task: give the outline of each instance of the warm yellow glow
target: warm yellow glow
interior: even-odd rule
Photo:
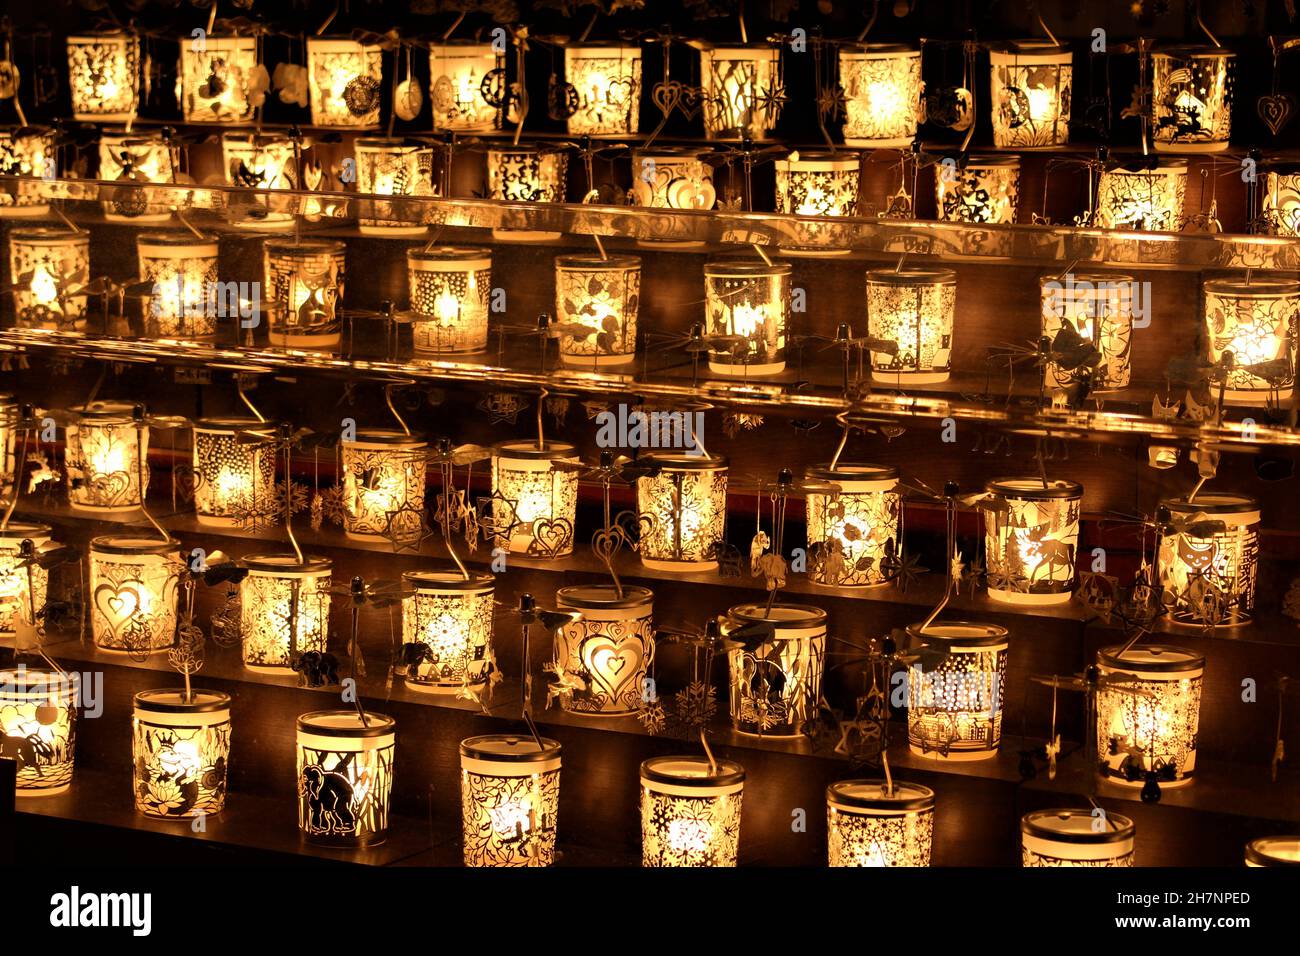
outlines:
[[[641,50],[633,46],[589,46],[571,45],[565,47],[565,80],[576,92],[576,109],[567,119],[568,132],[572,136],[634,134],[638,131],[641,83]]]
[[[826,615],[819,608],[803,605],[775,603],[769,608],[764,604],[736,606],[730,609],[722,629],[724,634],[738,627],[764,622],[772,626],[772,636],[755,646],[734,648],[728,651],[729,689],[729,708],[733,726],[738,732],[763,736],[789,737],[798,736],[815,711],[820,695],[827,643]]]
[[[892,788],[883,780],[845,780],[827,787],[828,843],[828,864],[832,867],[929,867],[933,835],[934,793],[929,788],[893,780]]]
[[[1257,586],[1260,514],[1256,500],[1243,495],[1201,492],[1190,502],[1185,498],[1162,499],[1161,506],[1168,509],[1175,526],[1162,530],[1157,547],[1157,576],[1172,618],[1179,623],[1206,626],[1238,626],[1252,620]],[[1198,525],[1220,522],[1223,530],[1200,529]]]
[[[745,773],[740,764],[721,759],[712,767],[707,759],[698,757],[658,757],[644,761],[641,766],[642,864],[647,867],[734,867],[737,861]]]
[[[21,664],[13,668],[0,670],[0,733],[5,739],[4,756],[16,761],[17,794],[20,798],[56,794],[67,790],[73,775],[75,728],[80,692],[79,679],[77,673],[30,669]]]
[[[183,114],[186,121],[224,123],[241,122],[252,118],[254,112],[249,85],[257,65],[257,39],[253,37],[206,37],[197,51],[194,43],[182,41],[178,91]]]
[[[1022,867],[1134,867],[1134,849],[1135,827],[1131,819],[1120,814],[1096,808],[1085,809],[1038,810],[1025,814],[1021,821]]]
[[[75,120],[84,121],[113,120],[128,121],[135,117],[138,101],[140,54],[138,36],[124,32],[67,37],[67,50],[70,92]]]
[[[430,91],[434,125],[436,130],[482,131],[496,127],[498,110],[487,102],[482,91],[484,79],[498,67],[498,57],[490,43],[438,44],[431,44],[429,53]]]
[[[900,147],[908,145],[916,135],[922,87],[920,52],[900,46],[864,44],[860,45],[845,44],[839,51],[839,84],[844,96],[845,123],[844,134],[846,145],[858,147]]]
[[[23,540],[30,540],[34,552],[51,540],[49,526],[11,522],[0,532],[0,635],[13,635],[20,619],[35,626],[35,613],[40,611],[46,603],[48,587],[48,571],[34,563],[20,568]]]
[[[729,47],[700,50],[703,96],[702,109],[706,136],[711,139],[736,139],[747,136],[753,139],[764,139],[775,126],[781,111],[781,99],[784,94],[780,65],[780,50],[764,45],[751,47]]]
[[[1204,658],[1190,651],[1165,645],[1139,644],[1124,652],[1119,646],[1098,651],[1098,665],[1103,677],[1115,676],[1121,680],[1102,686],[1097,695],[1097,735],[1099,770],[1104,777],[1125,785],[1142,786],[1147,771],[1154,771],[1162,784],[1175,785],[1189,781],[1195,769]]]
[[[928,384],[946,381],[949,375],[953,339],[956,295],[956,275],[951,269],[873,269],[866,274],[866,301],[869,336],[897,344],[896,352],[871,352],[873,380],[884,383]]]
[[[381,843],[387,836],[396,732],[394,719],[368,710],[364,721],[355,709],[306,713],[297,719],[298,829],[310,842],[334,846],[364,847]]]
[[[89,232],[74,233],[63,230],[38,228],[12,231],[9,238],[9,264],[15,315],[18,327],[64,331],[84,331],[87,296],[73,294],[89,281]]]
[[[644,701],[643,682],[653,663],[655,651],[652,592],[648,588],[624,585],[621,597],[614,585],[587,585],[560,588],[556,595],[556,608],[581,614],[581,619],[564,625],[555,634],[552,668],[558,685],[564,688],[560,695],[561,706],[567,711],[588,715],[614,716],[635,713]]]
[[[561,767],[560,744],[543,737],[541,751],[533,740],[505,735],[489,735],[465,739],[460,746],[462,774],[461,786],[464,864],[471,867],[531,867],[550,866],[554,858]]]
[[[1008,648],[1006,629],[997,626],[958,622],[932,624],[923,631],[917,626],[907,630],[914,649],[928,647],[946,652],[938,664],[927,670],[919,661],[910,665],[908,685],[908,720],[909,748],[916,754],[941,760],[974,760],[994,757],[1000,744]]]
[[[641,259],[633,256],[566,255],[557,257],[555,264],[556,307],[559,323],[588,328],[589,334],[564,334],[559,340],[561,359],[573,364],[617,364],[631,361],[635,358],[640,295]]]
[[[419,316],[412,323],[414,345],[417,351],[454,352],[483,351],[487,346],[489,326],[489,298],[491,294],[491,250],[479,247],[416,247],[407,251],[408,284],[411,310]]]
[[[565,443],[549,442],[545,450],[538,451],[534,442],[516,441],[498,445],[493,460],[493,489],[507,503],[501,506],[505,521],[514,523],[508,535],[497,536],[498,546],[508,547],[514,553],[531,553],[541,556],[561,556],[572,552],[578,481],[576,470],[554,468],[553,463],[571,464],[577,461],[574,447]]]
[[[1103,228],[1143,231],[1178,231],[1182,225],[1188,165],[1182,160],[1162,160],[1155,169],[1127,169],[1120,167],[1103,171],[1099,180],[1095,214],[1095,223]]]
[[[350,127],[363,128],[376,126],[379,121],[383,53],[380,47],[350,40],[309,38],[307,42],[308,85],[313,125],[321,126]]]
[[[295,555],[256,555],[241,559],[250,571],[240,584],[241,624],[244,664],[249,667],[266,668],[288,668],[295,662],[297,655],[309,652],[325,652],[327,645],[330,604],[331,561],[324,558],[309,557],[306,564],[299,564]]]
[[[107,536],[92,539],[90,549],[90,586],[92,634],[97,647],[141,655],[164,650],[172,645],[175,633],[180,543],[174,540]]]
[[[1218,363],[1231,351],[1234,368],[1226,374],[1225,401],[1230,404],[1263,405],[1290,394],[1294,383],[1297,358],[1297,326],[1300,322],[1300,282],[1290,279],[1260,278],[1249,276],[1242,279],[1211,279],[1204,282],[1204,321],[1210,361]]]
[[[994,143],[999,148],[1060,146],[1068,143],[1073,71],[1071,50],[1041,41],[1019,41],[990,53],[992,112]]]
[[[1219,47],[1196,47],[1186,46],[1157,51],[1151,56],[1153,140],[1157,150],[1188,152],[1218,151],[1228,148],[1231,131],[1233,53]]]

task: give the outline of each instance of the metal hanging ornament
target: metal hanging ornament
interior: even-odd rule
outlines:
[[[398,83],[395,89],[393,106],[394,112],[398,118],[404,121],[413,121],[423,109],[424,95],[421,85],[412,72],[411,67],[411,54],[409,46],[405,52],[405,78]]]

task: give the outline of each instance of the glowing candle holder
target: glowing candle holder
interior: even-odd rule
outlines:
[[[561,747],[558,742],[542,737],[540,750],[535,740],[507,735],[485,735],[465,739],[460,746],[462,774],[462,814],[464,865],[468,867],[549,867],[554,861],[561,767]]]
[[[1280,236],[1295,237],[1300,236],[1300,165],[1279,163],[1271,165],[1266,174],[1266,186],[1264,200],[1264,211],[1275,233]]]
[[[410,309],[419,316],[412,321],[414,347],[417,352],[475,353],[486,350],[488,343],[489,317],[489,299],[491,292],[491,249],[483,247],[415,247],[407,251]]]
[[[863,44],[844,44],[839,51],[839,85],[844,97],[845,118],[843,133],[846,146],[862,148],[899,148],[908,146],[915,138],[920,115],[921,95],[923,88],[920,50],[901,44]]]
[[[193,425],[193,445],[194,499],[197,522],[206,526],[231,528],[239,525],[243,515],[265,515],[274,509],[277,492],[274,426],[251,418],[232,417],[199,419]]]
[[[225,805],[231,734],[230,696],[222,692],[194,690],[188,700],[183,689],[143,691],[134,696],[133,745],[135,808],[144,815],[164,819],[188,819],[220,812]]]
[[[693,147],[656,147],[634,151],[632,162],[633,176],[632,191],[635,204],[644,207],[668,209],[712,209],[716,201],[716,192],[713,184],[712,167],[702,159],[712,151]]]
[[[728,651],[730,702],[730,714],[735,731],[758,736],[791,737],[801,735],[804,724],[817,713],[827,645],[826,613],[818,608],[803,605],[775,603],[769,608],[761,603],[735,606],[729,610],[722,629],[724,638],[729,630],[762,622],[773,626],[772,636],[752,649],[734,647]]]
[[[53,131],[45,127],[0,129],[0,176],[14,176],[19,178],[14,195],[0,189],[0,218],[33,218],[45,216],[49,212],[43,180],[57,175],[57,150]]]
[[[342,440],[340,444],[343,481],[344,530],[348,537],[360,540],[403,539],[420,532],[423,519],[427,464],[425,455],[428,445],[421,437],[396,430],[375,429],[357,432],[354,440]]]
[[[1098,769],[1103,778],[1116,783],[1137,787],[1143,786],[1145,772],[1155,772],[1163,787],[1190,784],[1195,767],[1205,657],[1191,651],[1170,645],[1141,644],[1125,649],[1119,645],[1098,650],[1098,667],[1103,677],[1118,676],[1126,678],[1114,687],[1102,686],[1097,693],[1097,737]],[[1146,696],[1121,692],[1125,689],[1144,692]]]
[[[780,374],[785,368],[785,349],[790,310],[790,293],[793,268],[787,263],[768,263],[760,258],[732,257],[707,262],[704,268],[706,301],[707,335],[735,337],[739,340],[731,348],[709,347],[709,369],[713,374],[731,376]]]
[[[397,723],[389,716],[367,711],[365,723],[355,709],[311,712],[297,718],[297,777],[299,830],[309,843],[328,846],[367,847],[381,844],[387,837]]]
[[[985,542],[989,598],[1006,603],[1039,606],[1069,603],[1076,585],[1075,563],[1083,487],[1076,482],[1065,480],[1050,481],[1045,485],[1040,478],[1007,478],[988,482],[985,487],[993,506],[985,509]]]
[[[191,233],[174,232],[137,235],[140,281],[153,283],[153,293],[143,298],[146,336],[164,338],[202,338],[215,336],[217,329],[216,284],[218,277],[219,245],[216,237],[197,238]]]
[[[956,296],[956,273],[948,269],[905,268],[868,270],[866,274],[866,295],[869,336],[897,343],[897,352],[871,352],[873,381],[901,386],[947,382],[950,370]]]
[[[71,783],[74,767],[75,729],[80,691],[78,675],[74,672],[29,669],[21,666],[0,671],[0,752],[17,762],[17,797],[55,796],[66,791]]]
[[[927,649],[942,654],[938,664],[927,669],[919,659],[910,666],[908,678],[908,731],[910,752],[933,759],[952,761],[990,759],[996,755],[1001,740],[1008,643],[1008,632],[1000,626],[968,622],[933,623],[923,630],[919,624],[906,629],[914,649]]]
[[[48,591],[48,571],[33,562],[30,566],[21,567],[23,541],[30,541],[34,552],[51,541],[51,527],[47,525],[12,521],[0,531],[0,638],[13,638],[20,620],[35,624],[35,615],[45,607]]]
[[[1244,863],[1248,867],[1300,866],[1300,836],[1271,836],[1250,841],[1246,846]]]
[[[929,867],[933,835],[935,794],[929,787],[896,781],[891,792],[885,780],[863,780],[844,780],[829,786],[826,791],[828,822],[828,865],[832,867]]]
[[[484,132],[499,127],[499,110],[487,102],[483,84],[492,82],[487,78],[502,64],[491,43],[433,43],[429,53],[430,91],[434,129],[439,131]]]
[[[1153,140],[1157,151],[1186,152],[1212,152],[1225,150],[1229,147],[1235,54],[1222,48],[1190,45],[1172,47],[1151,55],[1152,76]]]
[[[90,280],[89,232],[70,232],[60,229],[40,228],[16,230],[10,234],[9,262],[17,327],[55,331],[84,331],[88,298],[83,294],[74,294]]]
[[[638,515],[642,523],[638,550],[643,564],[648,568],[678,572],[716,570],[718,549],[725,541],[728,463],[725,457],[676,453],[655,453],[641,459],[659,470],[656,474],[639,476],[636,483]]]
[[[1051,809],[1030,812],[1021,818],[1022,867],[1134,867],[1134,852],[1135,826],[1130,818],[1116,813],[1077,809]]]
[[[1174,622],[1204,626],[1235,626],[1249,623],[1253,615],[1257,578],[1260,514],[1256,499],[1238,494],[1200,492],[1190,503],[1185,497],[1165,499],[1160,504],[1183,529],[1161,534],[1157,548],[1157,577]],[[1207,532],[1196,526],[1199,521],[1223,522],[1224,530]]]
[[[364,195],[391,196],[433,196],[433,151],[431,147],[408,145],[403,139],[361,138],[354,143],[358,193]],[[412,213],[399,201],[370,200],[362,208],[373,211],[374,217],[362,216],[359,220],[360,232],[366,235],[420,235],[426,231],[426,226],[406,221]],[[421,215],[417,208],[413,215]]]
[[[1180,159],[1161,158],[1148,168],[1143,164],[1134,164],[1133,168],[1119,167],[1103,170],[1099,179],[1094,222],[1101,228],[1141,231],[1179,231],[1183,217],[1187,175],[1187,161]]]
[[[65,460],[70,505],[77,510],[114,514],[131,512],[139,508],[148,490],[149,472],[147,464],[149,430],[138,430],[134,415],[137,407],[133,403],[114,401],[97,401],[88,405],[71,408],[74,419],[67,427]]]
[[[13,427],[21,418],[21,410],[11,393],[0,391],[0,496],[7,498],[15,485],[17,462],[15,454],[15,442],[16,438]]]
[[[835,217],[856,215],[858,205],[860,156],[856,153],[804,151],[794,153],[775,162],[776,212],[789,215]]]
[[[643,761],[640,768],[641,800],[642,866],[647,867],[736,867],[737,861],[745,771],[739,763],[723,759],[712,766],[707,758],[690,756],[653,758]]]
[[[556,313],[559,322],[585,327],[591,330],[585,337],[566,334],[561,337],[559,347],[561,359],[565,364],[598,366],[622,364],[635,360],[641,279],[641,259],[635,256],[619,255],[604,257],[592,253],[558,256],[555,261]]]
[[[338,309],[344,286],[346,245],[342,241],[267,239],[264,253],[265,283],[263,291],[264,306],[269,314],[269,339],[272,345],[291,348],[330,349],[337,347],[341,339],[341,324]]]
[[[348,39],[307,38],[308,85],[312,124],[317,126],[367,129],[379,126],[383,52],[379,45],[367,45]]]
[[[1068,141],[1072,82],[1072,54],[1068,47],[1041,41],[1018,41],[990,51],[992,112],[994,145],[999,148],[1033,148],[1065,145]]]
[[[1068,325],[1086,342],[1091,343],[1101,355],[1101,362],[1092,383],[1094,392],[1126,388],[1131,376],[1131,349],[1135,280],[1129,275],[1098,273],[1068,273],[1063,277],[1056,275],[1043,276],[1040,282],[1042,315],[1041,330],[1043,336],[1052,341]],[[1045,367],[1046,383],[1053,388],[1066,388],[1072,384],[1078,370],[1065,369],[1055,362],[1048,362]]]
[[[644,681],[655,654],[652,591],[643,587],[625,585],[621,597],[614,585],[599,584],[564,587],[556,592],[556,607],[562,611],[578,611],[582,618],[560,628],[554,637],[554,667],[578,678],[582,685],[560,698],[563,710],[584,716],[624,716],[638,711],[644,699]]]
[[[69,83],[74,117],[76,121],[125,122],[135,118],[139,100],[139,39],[135,34],[110,32],[90,35],[68,36],[66,41],[69,66]]]
[[[175,182],[171,145],[161,135],[118,131],[101,133],[99,144],[99,180],[115,181],[127,184],[113,191],[112,198],[103,203],[105,219],[112,222],[150,223],[167,221],[172,217],[171,202],[173,198],[166,190],[151,190],[140,183],[165,184]]]
[[[488,146],[486,156],[489,198],[507,202],[544,203],[562,203],[566,199],[568,154],[564,148],[540,144]],[[493,230],[493,237],[499,240],[514,241],[555,241],[562,234],[552,231],[501,228]]]
[[[935,166],[936,207],[939,220],[983,224],[1015,224],[1017,217],[1021,162],[1017,156],[987,156],[969,159],[964,168],[943,165]]]
[[[426,657],[406,679],[407,686],[414,690],[453,693],[465,686],[482,684],[487,678],[493,634],[493,615],[494,577],[488,573],[472,572],[468,578],[455,571],[409,571],[402,575],[403,584],[415,592],[402,600],[403,640],[405,644],[422,643],[428,650]]]
[[[575,111],[567,119],[568,134],[572,136],[603,136],[636,134],[639,129],[639,113],[641,89],[641,51],[639,47],[616,44],[584,44],[565,46],[565,81],[576,93]]]
[[[706,137],[712,140],[765,139],[774,128],[779,117],[785,96],[779,47],[768,44],[756,44],[748,46],[705,48],[700,50],[700,73],[702,81],[702,110]]]
[[[326,557],[308,556],[300,563],[295,554],[259,554],[240,559],[249,572],[240,583],[241,624],[243,663],[251,669],[281,673],[292,666],[296,655],[311,652],[323,653],[327,650],[332,562]]]
[[[222,154],[226,184],[259,191],[296,189],[298,175],[294,141],[288,135],[265,133],[245,133],[227,132],[222,134]],[[244,203],[242,196],[227,195],[227,202],[231,215],[231,225],[237,228],[264,231],[286,230],[292,228],[294,221],[294,199],[290,197],[274,198],[263,195]],[[306,149],[311,143],[304,139],[298,149]]]
[[[556,464],[575,465],[579,462],[574,445],[548,440],[541,449],[533,440],[512,440],[494,446],[493,469],[494,517],[499,504],[506,512],[500,532],[495,535],[496,546],[506,548],[509,552],[537,556],[563,556],[572,553],[578,482],[577,470],[557,468]]]
[[[812,567],[813,582],[820,585],[844,587],[878,586],[889,582],[885,560],[901,541],[900,526],[902,511],[898,469],[890,466],[841,463],[834,466],[820,466],[809,469],[808,476],[816,481],[833,483],[839,490],[833,493],[809,492],[806,498],[808,551],[820,547],[824,557]]]
[[[1207,280],[1203,282],[1205,327],[1210,361],[1218,363],[1228,351],[1233,354],[1233,368],[1228,371],[1224,399],[1226,404],[1263,406],[1274,400],[1290,395],[1294,385],[1300,317],[1300,282],[1290,279],[1248,276],[1244,279],[1227,278]],[[1249,368],[1273,362],[1276,367],[1267,377]]]
[[[242,123],[252,119],[255,111],[248,86],[257,64],[257,39],[251,37],[205,37],[199,50],[194,49],[195,44],[182,40],[178,82],[178,96],[184,118],[188,122],[211,123]]]
[[[94,643],[101,650],[145,654],[166,651],[174,644],[177,619],[177,597],[181,564],[178,556],[181,546],[179,540],[122,536],[94,537],[90,543],[90,619]]]

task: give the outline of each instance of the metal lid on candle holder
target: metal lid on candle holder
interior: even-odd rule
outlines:
[[[1089,844],[1119,843],[1132,840],[1135,833],[1135,825],[1131,819],[1121,814],[1106,811],[1103,818],[1094,816],[1094,811],[1082,809],[1049,809],[1029,812],[1022,817],[1021,830],[1023,834],[1062,843]],[[1096,825],[1099,820],[1103,820],[1103,825],[1098,829]]]
[[[79,232],[59,227],[36,227],[30,228],[15,229],[9,234],[12,243],[29,244],[38,243],[47,245],[76,244],[89,245],[89,232]]]
[[[328,737],[349,738],[354,739],[379,737],[394,734],[396,725],[395,719],[385,715],[367,711],[365,723],[356,710],[313,711],[297,717],[297,731]]]
[[[90,542],[90,551],[95,554],[130,556],[153,555],[170,556],[176,554],[181,546],[180,540],[168,537],[165,541],[154,537],[145,538],[125,535],[107,535],[93,538]]]
[[[24,539],[34,539],[49,538],[52,533],[52,526],[46,524],[14,521],[10,521],[8,525],[0,529],[0,541],[20,543]]]
[[[537,742],[530,736],[499,734],[490,734],[463,739],[460,745],[460,752],[463,757],[494,762],[519,763],[544,762],[554,760],[561,751],[561,743],[545,737],[541,738],[542,749],[538,749]]]
[[[431,151],[431,146],[410,141],[402,137],[373,136],[357,137],[354,145],[361,148],[378,150],[389,149],[408,151],[412,152]]]
[[[1208,279],[1203,282],[1203,291],[1208,294],[1224,295],[1239,298],[1250,298],[1271,299],[1300,296],[1300,280],[1269,276],[1251,275],[1249,279],[1228,277]]]
[[[198,431],[234,434],[243,433],[270,438],[276,433],[277,422],[264,421],[248,416],[216,416],[197,419],[192,424],[193,430]]]
[[[561,587],[556,593],[556,605],[577,610],[596,610],[647,607],[653,605],[653,592],[648,588],[631,585],[623,585],[621,597],[616,585],[610,584],[594,584]]]
[[[841,53],[879,57],[885,57],[893,55],[920,56],[920,51],[918,47],[903,42],[882,42],[876,43],[857,41],[840,41],[839,46]]]
[[[1185,173],[1188,168],[1188,160],[1184,158],[1165,156],[1155,157],[1137,157],[1130,159],[1121,159],[1113,166],[1106,169],[1103,174],[1141,175],[1150,174]]]
[[[767,277],[793,274],[793,265],[787,262],[774,261],[770,263],[760,257],[738,256],[716,258],[708,261],[704,265],[705,276],[728,277]]]
[[[222,133],[222,142],[258,147],[279,144],[291,145],[294,139],[286,133],[239,131],[226,131]],[[310,138],[303,138],[302,149],[310,145]]]
[[[498,443],[492,447],[494,456],[502,459],[525,460],[556,460],[570,458],[576,455],[576,446],[566,442],[547,440],[539,447],[535,439],[515,439]]]
[[[1087,293],[1098,291],[1109,290],[1113,287],[1129,286],[1136,280],[1131,275],[1116,273],[1090,272],[1075,272],[1063,273],[1055,271],[1040,276],[1040,286],[1053,282],[1055,291],[1066,293],[1072,292]]]
[[[802,170],[807,171],[855,171],[860,168],[862,157],[860,151],[843,149],[836,151],[821,149],[793,150],[785,156],[777,159],[775,163],[779,171],[789,172]]]
[[[492,252],[491,248],[478,246],[439,246],[430,248],[426,246],[415,246],[407,250],[408,261],[419,261],[442,262],[457,261],[472,262],[485,259],[490,260]]]
[[[1245,860],[1247,864],[1258,867],[1273,867],[1300,866],[1300,836],[1269,836],[1250,841],[1245,847]]]
[[[1201,44],[1174,44],[1157,47],[1151,55],[1155,58],[1192,59],[1230,59],[1236,56],[1235,52],[1227,48]]]
[[[841,481],[879,481],[896,480],[901,476],[898,467],[865,463],[840,462],[833,466],[829,463],[809,467],[807,471],[808,477],[834,482]]]
[[[1188,649],[1171,645],[1157,644],[1139,644],[1125,649],[1121,644],[1099,649],[1097,655],[1099,665],[1114,670],[1169,674],[1203,671],[1206,661],[1205,657]]]
[[[1008,630],[1000,625],[967,621],[933,622],[922,630],[923,625],[919,623],[907,626],[906,631],[909,638],[930,645],[941,645],[953,650],[1005,647],[1008,642]]]
[[[502,143],[489,143],[486,151],[490,154],[516,155],[521,154],[554,154],[565,153],[568,149],[567,145],[543,142],[511,143],[500,142]]]
[[[166,232],[143,233],[136,235],[137,247],[152,246],[167,248],[178,248],[200,246],[216,246],[219,238],[214,234],[203,233],[199,235],[186,231],[170,231]]]
[[[728,460],[725,456],[706,454],[695,455],[685,452],[662,451],[649,453],[639,456],[637,461],[653,465],[664,471],[711,471],[727,469]]]
[[[586,50],[598,50],[607,52],[611,50],[623,50],[640,55],[642,49],[639,45],[618,40],[606,40],[588,40],[560,41],[566,52],[571,52],[581,53]]]
[[[639,270],[641,265],[641,257],[630,255],[612,255],[605,257],[592,253],[580,253],[557,256],[554,262],[557,270],[571,269],[583,271],[600,270]]]
[[[341,440],[340,444],[345,447],[351,445],[375,444],[412,447],[416,446],[423,447],[427,444],[424,436],[418,433],[408,433],[398,429],[374,428],[376,429],[359,429],[355,434],[355,438]]]
[[[995,64],[1004,59],[1009,59],[1018,64],[1031,65],[1054,63],[1068,64],[1073,54],[1069,46],[1042,39],[1017,39],[994,44],[990,48],[990,54]]]
[[[418,590],[422,588],[441,591],[472,591],[491,590],[495,583],[495,576],[489,573],[469,570],[467,578],[456,569],[447,570],[423,570],[407,571],[402,574],[403,582]]]
[[[1161,499],[1160,504],[1175,513],[1184,515],[1202,513],[1208,516],[1238,514],[1258,512],[1259,504],[1257,499],[1249,495],[1223,492],[1215,493],[1200,492],[1190,502],[1186,496],[1173,497]]]
[[[867,271],[866,278],[869,283],[904,286],[923,285],[956,285],[956,273],[953,269],[939,268],[906,267],[902,269],[888,268],[871,269]]]
[[[239,559],[239,564],[250,571],[269,573],[296,574],[317,574],[332,571],[332,560],[327,557],[315,555],[305,555],[300,563],[296,554],[289,553],[247,555]]]
[[[873,810],[897,812],[933,810],[935,803],[935,792],[928,787],[900,781],[894,781],[892,794],[885,779],[853,779],[834,783],[827,787],[826,796],[828,804],[838,809],[852,810]]]
[[[677,159],[692,159],[713,153],[714,149],[708,145],[696,146],[654,146],[633,149],[633,157],[662,157],[670,160]]]
[[[134,413],[138,403],[114,400],[101,400],[82,405],[73,406],[68,410],[79,419],[99,421],[105,423],[131,423],[134,419]]]
[[[643,781],[647,781],[681,787],[717,788],[734,786],[745,782],[745,771],[739,763],[726,759],[716,759],[716,767],[711,767],[708,758],[696,756],[663,756],[644,760],[640,766],[640,775]]]
[[[343,241],[335,240],[295,238],[289,237],[273,237],[265,240],[264,247],[268,254],[303,258],[324,255],[344,255],[346,250],[346,245]]]
[[[1048,481],[1045,486],[1040,478],[1017,478],[1009,477],[989,480],[984,487],[986,492],[1008,498],[1031,500],[1066,499],[1082,498],[1083,486],[1076,481],[1060,479]]]
[[[0,697],[18,697],[34,699],[52,699],[69,702],[75,699],[79,691],[80,675],[73,671],[57,671],[47,668],[30,668],[22,666],[0,669]]]
[[[821,627],[825,625],[827,617],[825,610],[808,605],[778,602],[771,605],[770,610],[765,603],[752,603],[733,606],[727,613],[734,622],[748,623],[764,622],[771,623],[777,630],[784,629]]]
[[[137,711],[160,714],[210,713],[230,710],[231,696],[223,692],[200,689],[192,690],[189,701],[183,688],[163,689],[141,691],[134,695],[134,706]]]

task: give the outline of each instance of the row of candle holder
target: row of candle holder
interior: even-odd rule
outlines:
[[[495,734],[469,738],[460,743],[463,852],[464,865],[479,867],[548,866],[555,858],[562,746],[551,739]],[[331,846],[375,846],[387,838],[397,723],[383,714],[336,710],[305,713],[297,720],[297,784],[299,829],[308,841]],[[163,820],[185,820],[220,812],[225,807],[232,732],[229,695],[218,691],[177,690],[142,691],[134,697],[132,782],[136,811]],[[641,763],[642,865],[650,867],[728,867],[737,863],[745,771],[739,763],[710,756],[655,757]],[[845,780],[827,787],[828,863],[835,867],[929,866],[933,839],[935,793],[927,787],[899,781]],[[0,719],[6,754],[18,758],[18,796],[33,797],[65,792],[72,783],[78,695],[76,674],[20,669],[0,672]],[[1135,826],[1124,815],[1069,809],[1026,813],[1020,828],[1023,866],[1134,866]],[[1300,859],[1300,838],[1271,837],[1249,843],[1245,862],[1251,866],[1295,865]],[[1153,704],[1132,723],[1185,718],[1183,709],[1159,714]],[[1156,685],[1144,680],[1140,687],[1168,690],[1167,672]]]
[[[994,142],[1000,147],[1042,148],[1069,142],[1073,54],[1067,46],[1043,41],[1014,41],[991,49],[989,86]],[[1151,53],[1152,138],[1156,149],[1193,152],[1219,151],[1230,145],[1234,53],[1224,48],[1178,45]],[[846,144],[873,148],[910,145],[925,117],[920,49],[903,44],[842,43],[837,58]],[[699,43],[699,101],[705,135],[712,139],[766,139],[774,129],[786,98],[781,47],[769,42],[725,46]],[[640,132],[642,52],[638,44],[565,44],[563,102],[568,134],[576,136],[629,136]],[[514,121],[516,112],[506,81],[505,54],[490,43],[452,42],[431,45],[428,57],[433,128],[440,131],[483,132]],[[254,119],[256,100],[252,86],[259,62],[257,37],[207,37],[201,45],[182,39],[176,94],[186,120],[209,123],[248,123]],[[371,129],[379,125],[383,48],[351,39],[307,38],[305,82],[314,125]],[[125,32],[67,37],[70,84],[75,119],[120,121],[134,118],[139,105],[140,54],[138,36]],[[973,108],[968,91],[963,90],[963,113]],[[406,103],[413,120],[421,105]]]

